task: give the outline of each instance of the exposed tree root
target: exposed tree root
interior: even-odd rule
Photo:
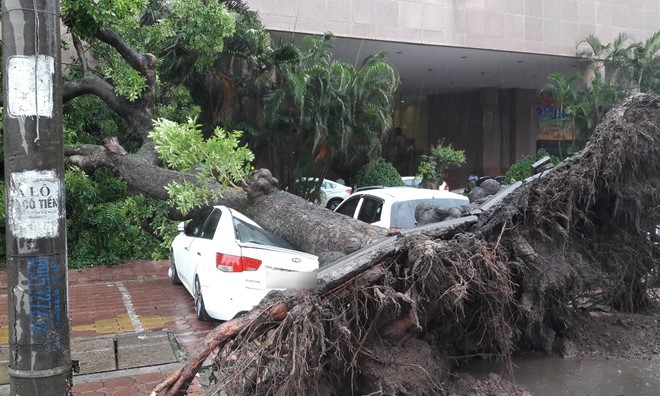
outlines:
[[[450,233],[410,233],[388,240],[368,266],[360,266],[332,289],[268,300],[269,308],[254,310],[245,317],[226,322],[213,331],[182,369],[154,390],[168,390],[168,395],[175,395],[194,375],[205,358],[217,349],[214,371],[215,383],[209,393],[270,395],[311,394],[412,394],[445,393],[450,359],[468,356],[492,356],[507,360],[517,349],[530,348],[551,352],[570,327],[577,298],[597,288],[611,306],[632,311],[647,303],[646,288],[660,269],[647,235],[660,220],[660,98],[649,95],[636,95],[609,114],[584,151],[505,196],[495,207],[478,214],[478,223],[468,229],[457,229]],[[407,354],[411,350],[424,359],[416,361]]]

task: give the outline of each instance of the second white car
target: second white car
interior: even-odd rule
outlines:
[[[333,210],[345,199],[350,196],[352,192],[352,188],[336,182],[324,178],[320,187],[320,192],[317,203],[331,210]],[[318,179],[310,178],[301,178],[299,182],[304,182],[304,187],[312,188]]]
[[[469,204],[469,199],[462,195],[440,190],[435,190],[405,187],[387,187],[389,188],[372,189],[357,192],[340,204],[335,211],[340,213],[374,225],[384,227],[396,231],[413,227],[417,224],[414,215],[416,206],[423,203],[444,208],[451,208]]]

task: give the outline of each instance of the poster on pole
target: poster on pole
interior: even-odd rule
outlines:
[[[15,172],[11,174],[7,194],[7,210],[8,216],[7,221],[11,231],[16,238],[30,239],[49,238],[59,237],[59,221],[64,213],[61,183],[54,170],[28,170],[30,171]]]
[[[19,117],[34,116],[53,118],[53,89],[54,57],[45,55],[36,56],[13,56],[9,58],[7,68],[7,105],[8,115],[15,118]]]

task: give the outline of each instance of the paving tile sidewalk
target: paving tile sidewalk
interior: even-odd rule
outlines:
[[[195,316],[193,300],[182,286],[174,286],[167,275],[168,261],[132,261],[121,265],[69,271],[69,302],[70,336],[73,344],[89,340],[120,339],[130,339],[131,335],[151,334],[160,330],[172,333],[183,350],[190,353],[194,347],[216,324],[197,321]],[[149,394],[153,388],[165,378],[166,374],[180,368],[180,363],[148,365],[124,370],[115,370],[74,376],[73,395],[86,396],[119,395],[125,396]],[[0,271],[0,350],[7,349],[8,337],[7,306],[7,281],[6,272]],[[194,385],[188,394],[204,394],[198,383]],[[8,393],[8,385],[0,386],[0,395]],[[138,343],[141,337],[135,337]]]

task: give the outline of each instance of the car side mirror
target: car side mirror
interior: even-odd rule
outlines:
[[[177,227],[177,229],[179,233],[183,233],[185,228],[185,224],[184,222],[180,222]]]

